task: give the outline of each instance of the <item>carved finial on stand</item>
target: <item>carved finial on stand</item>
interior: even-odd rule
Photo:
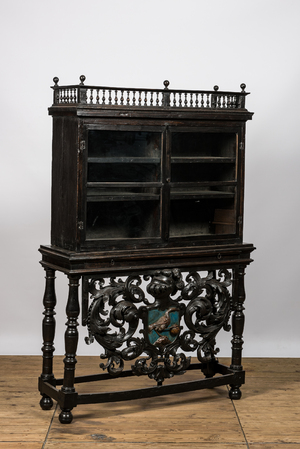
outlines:
[[[84,85],[84,82],[86,78],[84,75],[81,75],[79,79],[80,79],[81,82],[80,85]]]
[[[53,81],[55,84],[55,86],[57,86],[59,81],[59,78],[58,77],[54,77],[53,80]]]
[[[242,92],[245,92],[246,84],[242,83],[240,86],[240,87],[242,90]]]
[[[213,89],[215,90],[213,91],[218,91],[219,90],[219,86],[217,85],[215,85]]]
[[[165,90],[168,90],[168,87],[170,83],[168,80],[165,80],[163,83],[165,87]]]

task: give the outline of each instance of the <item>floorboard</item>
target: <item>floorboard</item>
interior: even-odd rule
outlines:
[[[74,419],[71,425],[61,425],[58,419],[59,409],[54,407],[52,411],[42,411],[39,406],[40,397],[37,388],[37,380],[41,367],[41,357],[33,356],[0,356],[0,449],[97,449],[135,449],[152,448],[162,449],[169,445],[174,449],[190,449],[194,448],[209,449],[300,449],[300,359],[249,358],[244,360],[244,367],[246,371],[246,383],[242,388],[243,395],[241,400],[232,402],[228,397],[228,390],[225,386],[212,389],[160,397],[115,403],[80,405],[73,410]],[[83,393],[131,388],[150,386],[152,381],[144,377],[136,377],[86,384],[78,384],[78,391]],[[77,375],[93,374],[99,371],[99,357],[78,357]],[[55,358],[55,375],[60,378],[63,369],[62,356]],[[198,375],[194,370],[184,375],[183,381],[196,379]],[[229,360],[221,359],[222,363],[228,364]]]

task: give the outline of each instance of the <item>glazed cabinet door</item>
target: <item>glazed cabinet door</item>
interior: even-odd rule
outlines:
[[[162,159],[164,144],[164,133],[162,128],[125,126],[90,126],[86,127],[84,134],[85,153],[83,183],[84,239],[87,245],[106,246],[111,243],[115,245],[138,245],[142,242],[153,242],[160,240],[162,217],[161,213],[163,164]]]
[[[169,231],[170,239],[190,238],[222,238],[226,236],[235,236],[237,232],[237,220],[238,152],[239,133],[235,131],[213,130],[208,128],[187,129],[170,128],[168,137],[170,158],[170,227]]]

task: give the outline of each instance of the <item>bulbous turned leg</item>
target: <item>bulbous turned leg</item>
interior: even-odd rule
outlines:
[[[59,416],[59,420],[61,424],[70,424],[72,422],[73,418],[73,416],[70,410],[62,410]]]
[[[78,323],[77,319],[79,314],[79,303],[78,298],[79,276],[75,275],[69,275],[69,293],[66,311],[68,320],[67,323],[67,327],[65,333],[65,344],[64,373],[63,386],[62,384],[61,392],[64,398],[60,404],[62,410],[59,416],[59,421],[63,424],[71,424],[73,417],[71,411],[74,406],[76,406],[76,394],[74,384],[76,357],[76,353],[78,341]]]
[[[236,372],[240,372],[243,370],[242,363],[243,334],[245,318],[244,313],[245,290],[244,285],[245,267],[241,265],[235,270],[234,289],[233,293],[234,305],[234,310],[232,318],[232,328],[233,332],[232,347],[232,362],[230,368]],[[235,400],[240,399],[242,394],[240,388],[241,384],[235,385],[231,384],[231,389],[229,393],[230,399]]]
[[[44,316],[42,325],[43,343],[42,351],[43,353],[43,362],[42,373],[40,379],[43,382],[48,382],[53,385],[55,385],[55,378],[53,372],[53,357],[54,349],[55,324],[55,308],[56,304],[55,285],[55,270],[49,268],[45,268],[46,276],[46,280],[45,291],[43,299],[44,310],[43,314]],[[53,407],[53,402],[51,398],[42,392],[42,397],[40,401],[40,405],[43,410],[49,410]],[[42,391],[41,387],[39,391]],[[41,382],[40,386],[42,386]]]
[[[50,410],[53,406],[53,400],[49,397],[48,396],[43,394],[41,399],[40,401],[40,405],[43,411],[44,410]]]
[[[241,398],[242,394],[241,390],[240,390],[239,386],[237,386],[231,385],[231,388],[229,392],[229,396],[231,400],[239,400]]]

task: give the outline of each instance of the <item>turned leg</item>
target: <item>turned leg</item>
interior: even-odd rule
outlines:
[[[78,332],[77,328],[78,324],[79,307],[78,292],[79,282],[80,276],[74,275],[69,275],[69,293],[66,311],[68,321],[67,322],[67,327],[65,333],[65,344],[64,373],[63,385],[61,389],[63,399],[61,409],[62,409],[59,418],[60,422],[64,424],[71,423],[73,418],[71,411],[73,407],[77,405],[76,400],[77,395],[74,388],[75,366],[77,362],[76,359],[76,355],[78,340]]]
[[[238,371],[243,371],[242,360],[243,334],[245,318],[243,311],[244,311],[245,291],[244,285],[245,267],[240,265],[239,268],[235,270],[234,290],[233,294],[234,306],[234,310],[232,320],[233,339],[232,340],[232,358],[231,369]],[[231,389],[229,395],[231,399],[241,399],[241,394],[240,385],[230,385]]]
[[[55,285],[55,270],[49,268],[45,268],[46,274],[46,280],[45,291],[43,300],[44,310],[44,317],[42,325],[43,343],[42,351],[43,353],[43,364],[41,378],[42,381],[52,383],[50,384],[55,384],[55,380],[53,372],[53,361],[54,345],[53,347],[55,332],[55,313],[54,309],[56,304]],[[43,410],[50,410],[53,405],[53,400],[48,396],[42,393],[42,398],[40,401],[40,405]]]

